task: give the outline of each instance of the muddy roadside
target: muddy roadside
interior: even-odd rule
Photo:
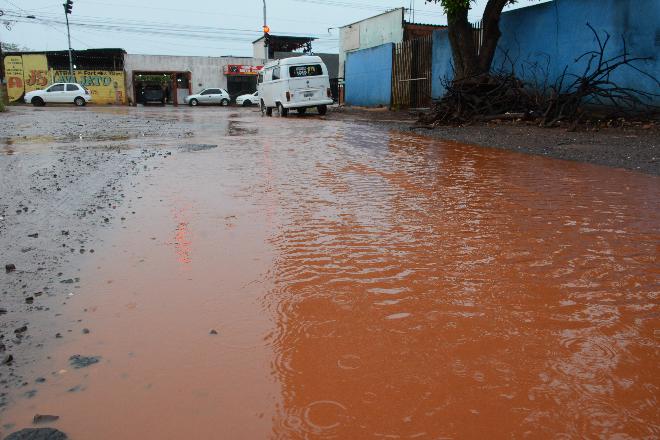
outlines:
[[[640,123],[628,126],[599,128],[598,130],[582,128],[576,131],[569,131],[565,128],[542,128],[522,122],[483,123],[459,127],[415,128],[416,115],[403,111],[395,112],[384,109],[370,109],[347,107],[338,107],[331,114],[332,119],[350,120],[355,122],[379,125],[402,131],[413,131],[418,134],[438,139],[509,150],[567,160],[628,169],[656,175],[660,175],[660,125],[656,123]]]
[[[0,413],[7,402],[7,392],[10,387],[22,388],[26,397],[37,395],[39,386],[47,379],[29,376],[30,364],[44,355],[43,348],[66,341],[68,334],[54,332],[63,304],[76,293],[80,278],[80,268],[103,240],[103,230],[108,229],[115,223],[127,223],[135,213],[132,209],[131,176],[150,171],[172,153],[159,147],[159,139],[185,137],[187,124],[170,120],[166,117],[154,118],[150,114],[136,115],[110,109],[105,112],[63,108],[50,109],[13,108],[0,118],[0,261],[0,401]]]

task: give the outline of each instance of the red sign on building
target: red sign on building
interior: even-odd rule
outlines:
[[[224,75],[258,75],[263,66],[236,65],[235,65],[230,64],[224,66]]]

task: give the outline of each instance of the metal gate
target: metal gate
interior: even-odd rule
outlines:
[[[429,107],[431,103],[432,54],[432,36],[397,43],[393,48],[392,92],[392,105],[396,108],[418,108]]]

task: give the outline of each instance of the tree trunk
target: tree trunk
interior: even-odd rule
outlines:
[[[455,73],[455,81],[477,75],[486,74],[490,72],[500,35],[499,22],[503,7],[511,0],[488,0],[482,19],[483,33],[483,41],[478,54],[472,26],[468,20],[468,8],[457,8],[448,13],[448,33],[451,46]]]
[[[455,80],[466,78],[479,73],[478,70],[478,60],[476,52],[472,27],[468,20],[468,8],[460,9],[448,14],[448,34],[452,50],[455,74]]]
[[[489,0],[487,4],[482,18],[483,34],[483,42],[479,52],[478,68],[481,74],[490,72],[493,60],[501,34],[499,27],[499,23],[502,10],[509,0]]]

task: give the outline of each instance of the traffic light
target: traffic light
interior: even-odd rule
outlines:
[[[264,38],[264,42],[267,47],[269,44],[270,39],[270,35],[269,34],[270,30],[269,26],[265,25],[263,26]]]
[[[66,3],[63,4],[65,11],[66,14],[70,14],[72,13],[73,1],[71,0],[66,0]]]

